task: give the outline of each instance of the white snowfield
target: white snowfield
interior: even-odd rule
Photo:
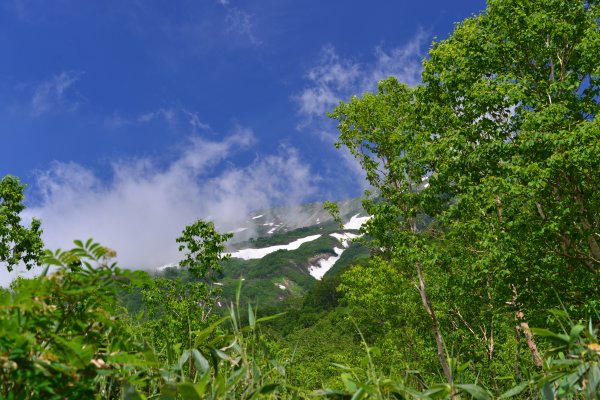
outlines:
[[[331,256],[327,258],[319,260],[317,266],[309,266],[309,272],[311,276],[320,281],[325,274],[325,273],[331,269],[340,258],[345,249],[336,247],[334,247],[335,256]]]
[[[343,226],[344,231],[345,230],[356,230],[360,229],[361,226],[370,219],[372,218],[371,216],[361,217],[359,217],[360,213],[355,215]]]
[[[310,242],[316,240],[323,235],[319,234],[317,235],[313,235],[303,238],[298,239],[286,245],[282,245],[272,246],[264,248],[252,249],[243,249],[233,253],[231,253],[231,257],[240,258],[246,260],[255,259],[259,259],[269,254],[279,250],[296,250],[304,243]]]
[[[344,233],[333,233],[329,235],[339,240],[343,247],[346,248],[349,246],[348,241],[362,236],[362,235],[353,234],[353,233],[346,232]]]
[[[316,265],[309,266],[309,274],[318,280],[322,279],[326,272],[330,270],[340,258],[342,254],[349,246],[350,240],[363,236],[358,234],[347,232],[329,234],[338,240],[342,247],[334,247],[335,255],[319,260]],[[321,234],[317,234],[298,239],[286,245],[279,245],[255,249],[242,249],[230,254],[232,257],[247,260],[256,259],[260,259],[269,254],[279,250],[296,250],[304,243],[313,241],[321,237]],[[360,214],[355,214],[343,227],[344,230],[358,230],[367,221],[371,218],[371,216],[359,217]],[[272,234],[280,226],[272,222],[267,222],[262,225],[272,227],[268,234]],[[280,289],[284,290],[285,285],[278,285]],[[262,217],[261,215],[252,218],[255,219]]]
[[[253,220],[263,217],[263,214],[259,215],[252,217]]]

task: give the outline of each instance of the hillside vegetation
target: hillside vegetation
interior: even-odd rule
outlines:
[[[456,25],[453,35],[433,44],[423,64],[422,84],[410,87],[391,77],[380,82],[376,93],[358,94],[330,111],[340,133],[337,146],[350,152],[365,171],[370,189],[364,195],[360,211],[351,203],[325,205],[306,205],[302,218],[285,220],[280,209],[248,217],[255,226],[228,248],[232,234],[217,232],[210,221],[193,221],[176,240],[182,255],[177,268],[167,268],[158,275],[118,268],[114,251],[97,243],[76,241],[73,250],[42,251],[40,221],[24,227],[19,216],[23,208],[23,188],[14,176],[0,180],[0,261],[10,270],[19,263],[40,270],[37,279],[18,279],[0,293],[0,399],[230,399],[283,398],[385,399],[534,398],[597,399],[600,394],[600,344],[598,339],[600,290],[600,4],[596,1],[532,0],[489,0],[485,11]],[[370,217],[355,234],[364,235],[346,249],[319,281],[310,273],[319,260],[337,256],[343,241],[331,234],[348,233],[341,225],[359,213]],[[273,246],[282,246],[314,236],[293,250],[278,250],[257,258],[234,257]]]

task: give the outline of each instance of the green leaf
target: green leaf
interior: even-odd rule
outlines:
[[[594,398],[594,395],[597,395],[600,382],[600,366],[596,363],[591,366],[588,372],[588,385],[586,390],[590,399]]]
[[[443,398],[447,396],[451,393],[451,389],[450,385],[446,384],[438,384],[433,386],[427,390],[423,393],[425,396],[437,398]]]
[[[135,388],[135,387],[127,383],[126,382],[123,392],[123,399],[126,400],[146,400],[146,396],[138,392]]]
[[[204,329],[199,331],[192,331],[195,335],[195,342],[194,346],[199,347],[206,338],[215,331],[217,327],[230,318],[230,316],[226,316],[213,323]]]
[[[177,384],[177,391],[181,394],[183,399],[188,400],[202,400],[202,393],[197,390],[196,386],[188,382],[186,382]]]
[[[538,336],[545,337],[559,343],[569,345],[570,341],[569,337],[563,334],[557,334],[547,329],[543,328],[531,328],[531,330],[534,334]]]
[[[191,351],[187,350],[183,352],[183,353],[180,357],[177,364],[179,370],[181,370],[189,358],[190,356],[190,352]]]
[[[259,394],[268,394],[273,392],[279,388],[280,386],[280,384],[274,383],[270,384],[267,384],[263,386],[262,387],[259,392],[261,393]]]
[[[349,391],[353,393],[357,390],[357,386],[351,374],[345,373],[341,373],[341,378],[345,388]]]
[[[256,319],[256,323],[258,323],[272,320],[280,317],[288,313],[286,312],[283,312],[272,315],[263,317]]]
[[[477,400],[486,400],[491,399],[491,395],[486,390],[479,386],[474,384],[459,384],[455,386],[463,390],[468,393],[474,398]]]
[[[581,333],[585,328],[583,325],[578,325],[580,324],[573,326],[571,330],[569,335],[570,343],[574,343]]]
[[[203,374],[207,373],[208,372],[210,368],[208,360],[196,349],[193,349],[191,353],[192,353],[194,364],[198,370],[199,371]]]
[[[542,398],[545,400],[554,400],[555,398],[551,383],[547,382],[546,381],[543,385],[542,390]]]
[[[519,394],[529,386],[529,382],[524,382],[512,388],[500,396],[501,399],[505,398],[509,398],[515,396]]]
[[[211,375],[210,371],[208,371],[202,375],[198,382],[195,386],[196,387],[196,391],[202,396],[203,396],[210,381]]]
[[[249,326],[253,329],[255,328],[256,320],[255,315],[252,308],[251,304],[248,304],[248,314]]]
[[[356,390],[351,398],[351,400],[359,400],[361,399],[367,394],[364,388],[362,386]]]
[[[215,356],[225,361],[234,361],[232,358],[222,351],[218,349],[211,349],[211,353]]]
[[[237,285],[236,290],[235,296],[236,298],[236,304],[239,308],[240,301],[241,291],[242,288],[243,278],[240,278]]]

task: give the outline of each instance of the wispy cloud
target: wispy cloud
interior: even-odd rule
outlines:
[[[309,118],[325,116],[325,112],[330,110],[343,98],[342,96],[349,92],[354,88],[358,88],[360,81],[364,79],[364,73],[361,69],[361,65],[351,60],[343,60],[337,54],[333,46],[329,45],[323,48],[317,65],[310,69],[306,77],[310,85],[294,98],[299,107],[299,113],[304,116]]]
[[[339,101],[348,99],[354,95],[359,95],[367,91],[372,91],[376,89],[377,82],[390,76],[395,76],[401,81],[413,86],[420,81],[421,63],[423,56],[423,48],[428,36],[424,31],[420,30],[411,41],[402,46],[386,51],[382,46],[374,49],[374,58],[368,62],[360,62],[356,60],[342,58],[337,53],[335,48],[331,45],[324,46],[318,61],[306,74],[307,85],[301,92],[293,96],[293,100],[297,103],[299,114],[305,118],[304,123],[310,122],[315,118],[325,118],[325,112],[331,110]]]
[[[202,121],[197,112],[195,112],[185,111],[185,112],[189,118],[189,123],[192,127],[194,131],[195,132],[203,130],[211,130],[211,128],[209,124]]]
[[[228,33],[240,36],[248,40],[253,45],[260,45],[261,43],[255,33],[255,16],[241,9],[234,7],[230,7],[227,12],[226,19],[225,17],[226,30]],[[229,4],[225,1],[224,5]]]
[[[216,0],[226,10],[225,23],[225,30],[228,34],[233,35],[240,36],[253,45],[259,45],[262,43],[255,33],[256,28],[255,19],[255,15],[247,12],[240,8],[232,6],[229,0]]]
[[[381,46],[374,49],[373,56],[369,61],[341,57],[332,45],[324,46],[315,65],[308,70],[305,76],[306,84],[302,90],[292,96],[300,119],[297,128],[315,135],[329,145],[333,144],[339,136],[334,123],[326,116],[326,112],[331,111],[342,101],[347,101],[353,96],[359,96],[368,91],[375,91],[380,80],[393,76],[410,85],[415,85],[420,81],[421,61],[424,55],[424,47],[429,36],[425,31],[419,30],[411,41],[402,46],[387,50]],[[343,162],[332,165],[329,168],[344,179],[354,182],[355,186],[365,187],[364,171],[348,151],[343,150],[338,154]]]
[[[158,110],[142,114],[137,117],[136,121],[142,124],[150,122],[158,118],[162,118],[168,123],[173,121],[175,117],[175,113],[173,109],[168,109],[160,108]]]
[[[282,146],[277,153],[257,158],[243,166],[233,166],[227,161],[236,154],[251,147],[255,141],[255,135],[247,128],[240,127],[220,141],[210,141],[198,136],[190,137],[176,159],[166,166],[160,166],[149,158],[113,162],[112,167],[112,178],[108,183],[96,176],[94,172],[78,164],[57,162],[47,171],[40,174],[34,187],[41,193],[39,204],[29,209],[27,215],[42,218],[45,244],[50,248],[69,247],[73,239],[90,237],[118,251],[120,264],[129,267],[151,268],[175,261],[179,258],[175,241],[185,226],[200,218],[212,218],[220,230],[234,230],[241,226],[251,212],[278,203],[298,203],[315,193],[314,174],[295,149]]]
[[[106,127],[112,129],[117,129],[134,126],[141,126],[154,123],[161,122],[172,128],[179,128],[183,127],[191,133],[199,133],[205,131],[212,131],[211,126],[207,123],[203,121],[198,112],[189,110],[181,107],[170,107],[162,108],[162,107],[151,111],[140,113],[136,115],[128,116],[116,112],[104,119]]]
[[[35,86],[30,103],[31,110],[31,114],[35,116],[54,111],[65,111],[70,112],[76,110],[84,100],[83,96],[74,89],[74,85],[83,75],[83,71],[63,71],[59,74],[54,76],[50,79],[42,82]]]

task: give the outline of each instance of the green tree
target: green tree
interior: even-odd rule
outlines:
[[[432,331],[436,342],[438,359],[448,383],[453,382],[452,373],[447,362],[441,326],[427,287],[424,267],[436,268],[436,258],[430,244],[432,239],[424,237],[418,223],[424,212],[424,197],[419,190],[424,187],[423,178],[429,172],[423,162],[422,149],[426,137],[420,124],[416,90],[400,83],[394,78],[379,82],[379,90],[377,94],[366,93],[362,98],[353,97],[349,103],[342,103],[329,115],[337,120],[340,133],[339,146],[346,146],[365,170],[368,183],[377,190],[375,199],[366,199],[363,203],[365,210],[374,217],[367,224],[368,233],[373,237],[373,249],[381,249],[383,255],[396,267],[396,271],[409,281],[418,292],[425,310],[430,318]]]
[[[566,299],[592,308],[597,305],[598,291],[590,297],[590,287],[597,285],[597,271],[600,264],[600,198],[597,190],[600,184],[600,142],[599,99],[600,7],[596,1],[539,0],[526,2],[514,0],[503,1],[491,0],[484,14],[462,22],[449,39],[434,45],[424,66],[422,101],[430,111],[424,123],[431,138],[429,144],[430,189],[450,200],[445,211],[446,222],[471,252],[478,255],[480,270],[511,284],[505,285],[504,302],[512,297],[532,308],[539,296],[550,288],[557,289]]]
[[[7,268],[9,272],[20,262],[24,264],[28,270],[34,266],[41,255],[43,246],[41,235],[41,222],[37,219],[33,219],[29,228],[21,225],[21,220],[20,213],[26,208],[23,204],[24,196],[24,189],[17,178],[13,176],[7,175],[0,180],[0,262],[6,263]]]
[[[536,364],[542,367],[537,346],[527,322],[546,323],[546,309],[557,305],[559,296],[571,313],[580,316],[597,308],[600,297],[597,272],[600,265],[600,157],[599,83],[600,77],[600,5],[595,1],[531,0],[489,0],[486,11],[459,24],[449,39],[434,44],[424,65],[423,84],[410,89],[393,78],[380,82],[378,91],[340,104],[330,115],[339,121],[340,145],[349,149],[363,167],[370,185],[376,189],[374,197],[365,201],[365,209],[374,216],[366,227],[376,250],[416,287],[431,318],[441,364],[448,378],[441,344],[441,328],[482,337],[491,358],[495,346],[488,334],[507,322],[507,312],[512,312],[512,324],[517,325],[515,358],[519,359],[518,341],[524,336]],[[445,284],[436,271],[445,271],[449,278]],[[433,217],[438,227],[425,229]],[[446,289],[445,299],[431,294],[440,293]],[[477,317],[481,308],[488,321]],[[481,323],[480,335],[473,327]]]
[[[176,239],[176,243],[182,243],[179,247],[179,251],[183,251],[185,258],[178,264],[182,267],[187,268],[197,279],[205,279],[210,277],[212,273],[222,270],[221,262],[229,259],[229,255],[222,253],[225,249],[225,243],[234,236],[232,233],[218,233],[215,228],[213,222],[208,222],[201,220],[197,220],[194,224],[187,226],[180,237]]]

